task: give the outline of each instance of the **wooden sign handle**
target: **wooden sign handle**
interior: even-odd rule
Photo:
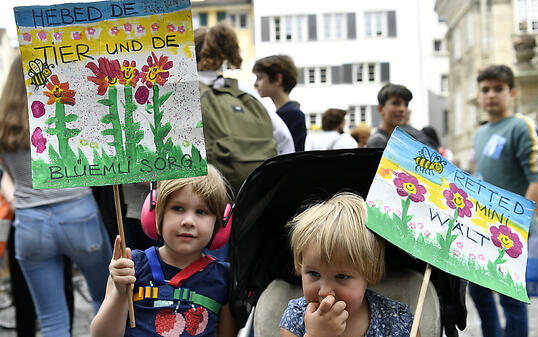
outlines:
[[[119,188],[117,184],[113,184],[113,188],[115,205],[118,230],[121,239],[121,243],[122,257],[126,258],[127,256],[125,239],[121,208],[120,198],[119,193]],[[129,314],[130,326],[132,328],[136,327],[135,320],[133,300],[133,291],[130,287],[128,290],[128,301],[129,306],[128,310]]]
[[[418,299],[411,330],[410,337],[416,337],[418,331],[420,319],[427,290],[427,286],[428,286],[432,268],[430,264],[427,264],[424,274],[423,280]]]

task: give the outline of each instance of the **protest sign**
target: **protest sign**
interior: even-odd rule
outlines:
[[[368,227],[392,243],[414,256],[442,270],[522,301],[529,303],[525,285],[525,270],[527,259],[527,245],[529,225],[533,214],[534,202],[480,180],[454,166],[435,151],[415,140],[398,127],[393,133],[387,145],[367,197],[368,211]]]
[[[190,4],[188,0],[129,0],[18,7],[14,10],[28,94],[33,182],[34,189],[131,183],[203,175],[207,173],[194,45]]]

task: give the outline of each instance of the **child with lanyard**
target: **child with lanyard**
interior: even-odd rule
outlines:
[[[136,250],[132,252],[132,259],[121,257],[120,238],[116,237],[113,257],[109,266],[110,274],[105,299],[91,326],[91,335],[96,337],[121,336],[236,336],[235,322],[231,315],[227,297],[229,264],[217,260],[202,252],[222,226],[224,210],[229,199],[226,184],[218,170],[209,164],[207,176],[161,181],[158,190],[155,210],[157,230],[164,243],[162,247],[151,247],[145,251]],[[133,287],[136,328],[128,327],[128,288]],[[127,248],[129,258],[131,253]]]
[[[384,270],[384,241],[369,230],[366,226],[367,209],[364,200],[359,196],[348,192],[337,194],[327,201],[312,206],[298,215],[287,225],[291,227],[291,242],[296,272],[302,276],[303,297],[289,301],[280,323],[280,337],[307,336],[311,337],[358,336],[386,336],[397,337],[410,335],[413,318],[408,306],[397,302],[366,288],[377,283],[382,277]]]

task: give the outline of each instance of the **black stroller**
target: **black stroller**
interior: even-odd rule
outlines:
[[[245,181],[240,190],[235,203],[233,224],[230,242],[231,275],[230,288],[230,302],[232,313],[238,322],[238,326],[242,327],[250,323],[249,315],[268,286],[276,280],[295,288],[294,293],[300,288],[301,283],[293,268],[293,257],[288,242],[287,231],[284,226],[300,209],[305,202],[314,199],[325,199],[342,190],[354,191],[365,199],[372,182],[383,153],[382,149],[348,149],[344,150],[300,152],[271,158],[258,167]],[[443,326],[446,336],[457,336],[456,324],[461,331],[466,326],[465,281],[434,268],[432,275],[433,300],[437,303],[439,335]],[[388,275],[395,275],[401,270],[411,270],[414,274],[423,273],[426,265],[387,242],[386,259]],[[394,288],[395,282],[399,291],[413,293],[405,288],[409,286],[409,282],[405,283],[406,274],[398,274],[389,288]],[[281,315],[283,309],[273,310],[277,312],[276,316]],[[419,280],[417,287],[420,287],[421,276]],[[275,329],[278,337],[278,324]],[[265,337],[259,334],[254,337]]]

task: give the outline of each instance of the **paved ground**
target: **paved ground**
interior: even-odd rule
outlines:
[[[91,305],[78,293],[76,293],[75,300],[75,316],[73,337],[89,337],[89,325],[93,315]],[[460,333],[460,337],[481,337],[480,322],[478,315],[470,297],[467,296],[468,317],[466,329]],[[531,298],[531,303],[529,306],[529,320],[530,330],[529,337],[538,337],[538,306],[538,298]],[[13,322],[13,309],[0,310],[0,323],[5,322]],[[16,337],[16,332],[12,329],[6,329],[0,328],[0,337]],[[502,312],[500,306],[498,311]],[[39,332],[38,337],[42,336]]]

